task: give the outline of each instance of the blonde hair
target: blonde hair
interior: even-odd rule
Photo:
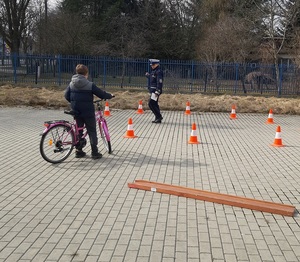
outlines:
[[[76,67],[76,74],[80,74],[85,76],[86,75],[88,74],[88,70],[87,66],[86,66],[82,64],[78,64]]]

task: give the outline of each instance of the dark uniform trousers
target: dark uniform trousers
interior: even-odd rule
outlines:
[[[150,109],[153,113],[155,115],[155,119],[161,119],[162,117],[161,113],[160,112],[159,103],[158,105],[159,96],[158,96],[156,101],[150,98],[149,101],[148,105]]]

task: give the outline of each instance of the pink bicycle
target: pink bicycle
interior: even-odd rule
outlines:
[[[65,120],[58,120],[48,121],[44,122],[45,129],[44,129],[40,143],[40,152],[43,158],[47,161],[54,164],[59,163],[67,159],[71,153],[74,147],[80,143],[83,148],[86,144],[86,140],[87,132],[85,126],[79,128],[75,119],[75,115],[73,111],[66,111],[65,109],[64,113],[72,115],[74,118],[73,123]],[[93,102],[96,104],[96,109],[97,109],[95,114],[99,129],[102,140],[105,148],[110,155],[112,150],[109,132],[107,122],[103,115],[102,110],[101,99]],[[79,139],[79,131],[83,130],[83,136]]]

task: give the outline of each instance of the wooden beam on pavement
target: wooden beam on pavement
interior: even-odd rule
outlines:
[[[179,196],[201,200],[211,202],[233,206],[255,210],[265,212],[277,214],[287,216],[294,216],[296,210],[294,206],[266,201],[253,199],[231,195],[224,194],[207,191],[179,186],[143,180],[135,180],[134,183],[128,183],[128,188],[133,188],[156,192],[169,194]]]

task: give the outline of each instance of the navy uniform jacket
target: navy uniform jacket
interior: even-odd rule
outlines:
[[[152,70],[149,76],[149,84],[148,89],[150,93],[158,92],[160,94],[162,93],[163,81],[163,72],[160,67],[161,66],[159,66]]]
[[[99,88],[92,82],[86,79],[85,76],[78,74],[72,76],[72,78],[70,83],[65,92],[65,96],[66,100],[70,102],[72,110],[77,114],[75,115],[84,118],[95,117],[95,108],[93,102],[95,94],[98,98],[107,99],[111,99],[112,95],[104,91]]]

